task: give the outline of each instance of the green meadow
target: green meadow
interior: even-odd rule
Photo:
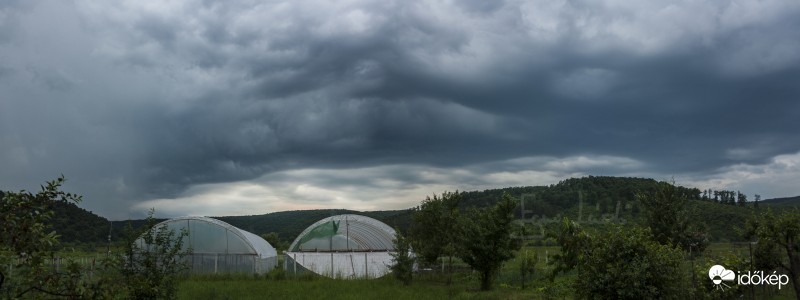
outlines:
[[[490,291],[479,291],[479,277],[456,259],[453,264],[455,271],[450,275],[440,270],[425,270],[417,272],[411,285],[405,286],[390,275],[376,279],[359,279],[351,280],[333,279],[311,275],[291,276],[278,269],[262,276],[250,275],[195,275],[184,278],[178,286],[178,299],[269,299],[273,298],[290,299],[494,299],[572,299],[574,296],[570,281],[572,274],[560,274],[551,280],[549,276],[551,268],[546,262],[546,254],[551,256],[558,253],[558,247],[528,246],[519,251],[537,253],[538,260],[533,278],[526,280],[524,289],[519,270],[519,257],[515,258],[506,263],[496,278],[494,289]],[[687,277],[695,275],[697,284],[712,284],[703,270],[707,271],[711,263],[734,256],[745,258],[749,255],[747,244],[715,243],[710,245],[703,255],[692,260],[687,258],[682,267]],[[739,296],[744,299],[794,299],[791,286],[785,286],[779,291],[776,287],[759,286],[752,289],[744,288]],[[448,276],[452,277],[448,284]]]
[[[332,279],[320,276],[310,275],[291,276],[277,269],[263,276],[247,275],[194,275],[181,280],[178,289],[178,299],[266,299],[278,297],[288,299],[528,299],[545,297],[549,293],[558,298],[568,297],[567,287],[563,283],[560,291],[556,291],[544,274],[547,270],[544,260],[544,253],[554,253],[558,247],[535,247],[521,250],[541,252],[542,261],[538,263],[535,277],[526,283],[526,289],[521,289],[522,282],[516,271],[517,259],[508,262],[499,276],[494,289],[490,291],[479,291],[479,277],[468,269],[466,265],[456,260],[453,264],[454,272],[450,275],[439,270],[428,270],[417,272],[411,285],[405,286],[390,275],[376,279],[356,279],[352,280]],[[556,283],[564,281],[565,277],[556,278]]]

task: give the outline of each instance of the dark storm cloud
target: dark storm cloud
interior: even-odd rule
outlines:
[[[508,1],[410,2],[405,1],[305,2],[223,1],[129,2],[69,5],[45,1],[25,6],[2,6],[1,24],[18,24],[0,34],[0,57],[19,58],[0,70],[0,86],[6,99],[31,98],[30,103],[6,102],[5,108],[31,113],[42,109],[57,117],[38,126],[20,127],[5,120],[3,159],[34,169],[25,179],[70,169],[81,178],[103,178],[102,196],[134,201],[176,197],[194,185],[249,180],[278,172],[315,168],[330,170],[405,165],[468,169],[475,174],[539,169],[570,172],[710,175],[734,164],[769,164],[775,156],[800,152],[795,130],[800,127],[800,32],[799,5],[786,1],[747,2],[721,1],[682,3]],[[44,128],[59,120],[76,141],[67,153],[73,163],[50,169],[32,159],[36,149],[51,150],[56,142],[29,138],[25,135],[50,136]],[[409,184],[435,182],[418,177],[417,169],[388,168],[397,171],[387,176]],[[73,115],[62,117],[47,107],[57,93],[61,106]],[[68,25],[47,28],[29,25],[47,17]],[[326,188],[336,186],[335,178],[322,176],[315,179]],[[351,185],[364,177],[340,178],[342,184]],[[447,175],[452,179],[480,183],[480,179]],[[32,160],[27,166],[18,161],[22,156]],[[48,44],[47,36],[62,38]]]
[[[69,75],[63,73],[57,70],[43,70],[31,67],[26,70],[30,73],[33,83],[39,84],[43,86],[47,89],[52,91],[61,92],[71,89],[75,84],[69,77]]]
[[[9,67],[0,66],[0,78],[13,75],[13,74],[15,71],[14,69],[8,68]]]

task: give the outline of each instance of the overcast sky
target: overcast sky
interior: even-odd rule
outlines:
[[[0,0],[0,190],[38,189],[39,185],[64,173],[68,180],[64,190],[85,195],[80,206],[112,219],[138,218],[154,206],[158,216],[260,214],[291,209],[342,208],[358,210],[401,209],[417,205],[425,196],[444,191],[554,184],[563,179],[590,175],[645,176],[700,188],[731,189],[768,198],[800,195],[800,1],[731,1],[481,1],[310,1],[236,0],[214,1],[72,1]]]

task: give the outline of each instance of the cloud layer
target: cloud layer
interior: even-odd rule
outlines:
[[[795,195],[798,169],[790,164],[799,154],[800,96],[800,5],[795,1],[704,1],[645,3],[638,1],[365,1],[238,1],[119,1],[112,3],[45,1],[8,1],[0,5],[0,146],[0,189],[30,188],[63,172],[75,191],[86,195],[85,206],[113,218],[128,217],[151,205],[173,214],[238,214],[297,208],[334,207],[365,209],[413,207],[424,195],[452,190],[555,183],[562,178],[587,174],[671,177],[704,187],[758,190],[765,197]],[[229,204],[251,209],[228,210]]]

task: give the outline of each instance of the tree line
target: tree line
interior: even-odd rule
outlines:
[[[557,229],[547,234],[556,240],[561,251],[549,261],[549,280],[568,273],[575,297],[583,299],[680,299],[685,298],[708,299],[740,297],[745,293],[743,286],[735,286],[726,290],[716,290],[708,277],[708,268],[714,264],[721,264],[739,270],[757,269],[768,273],[779,272],[788,276],[796,295],[800,300],[800,211],[796,209],[777,212],[770,210],[753,210],[740,233],[744,239],[754,243],[753,257],[721,257],[711,258],[702,256],[710,242],[708,233],[709,225],[689,201],[704,199],[703,192],[680,187],[668,182],[656,182],[651,188],[634,191],[633,198],[641,208],[641,217],[635,222],[624,225],[610,223],[602,227],[585,228],[565,216]],[[448,280],[452,277],[452,258],[458,258],[480,275],[480,286],[483,291],[492,288],[492,281],[505,262],[516,256],[520,257],[520,271],[524,278],[534,270],[536,260],[520,250],[525,229],[514,221],[513,213],[518,201],[505,192],[494,206],[463,209],[463,193],[445,193],[426,198],[413,212],[411,225],[406,234],[398,233],[393,270],[398,279],[409,285],[413,277],[412,265],[416,262],[424,268],[440,264],[446,265]],[[742,193],[716,193],[720,199],[746,199]],[[688,260],[692,263],[691,277],[682,271]],[[706,190],[705,197],[714,194]]]

